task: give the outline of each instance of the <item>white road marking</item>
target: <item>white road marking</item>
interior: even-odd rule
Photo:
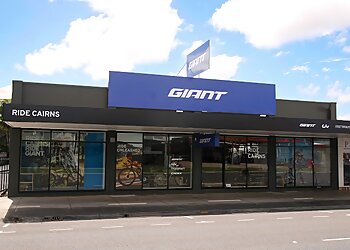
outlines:
[[[205,224],[214,223],[214,221],[198,221],[194,223],[201,224]]]
[[[117,225],[119,226],[110,226],[102,227],[100,228],[107,229],[120,228],[121,228],[125,227],[123,226]]]
[[[0,231],[0,234],[9,234],[16,233],[16,231],[11,231],[3,232],[5,231]]]
[[[299,242],[295,241],[292,241],[293,244],[297,244]]]
[[[63,228],[61,229],[49,229],[50,232],[61,231],[70,231],[74,229],[72,228]]]
[[[331,239],[324,239],[321,241],[325,242],[332,241],[337,241],[350,240],[350,238],[335,238]]]
[[[346,214],[346,216],[350,216],[350,214]]]
[[[294,218],[292,217],[280,217],[275,219],[279,220],[289,220]]]
[[[21,208],[40,208],[40,205],[34,205],[30,206],[17,206],[16,209]]]
[[[139,203],[111,203],[107,205],[112,206],[121,206],[136,205],[145,205],[148,203],[141,202]]]
[[[6,223],[8,224],[4,224],[3,227],[4,228],[8,227],[10,224]]]
[[[232,200],[209,200],[207,201],[211,203],[220,202],[239,202],[243,201],[239,199],[236,199]]]
[[[313,216],[313,218],[329,218],[329,216]]]
[[[133,197],[137,196],[132,194],[130,195],[110,195],[110,197],[117,198],[129,197]]]
[[[301,214],[310,213],[310,211],[295,211],[291,212],[273,212],[268,214],[275,215],[280,215],[295,214]]]
[[[194,218],[191,216],[185,216],[183,217],[189,219],[193,220]]]
[[[295,200],[311,200],[315,198],[310,197],[305,197],[303,198],[292,198]]]
[[[168,223],[163,223],[165,224],[151,224],[151,226],[169,226],[172,224]]]
[[[256,219],[242,219],[238,220],[238,222],[246,222],[253,221]]]
[[[326,213],[332,214],[335,212],[331,211],[317,210],[319,211],[315,211],[313,212]]]

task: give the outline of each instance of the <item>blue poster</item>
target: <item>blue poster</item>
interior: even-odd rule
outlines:
[[[85,142],[84,145],[84,189],[104,189],[104,143],[95,143]],[[100,136],[103,136],[103,133],[88,133],[85,139],[91,141],[101,140]]]

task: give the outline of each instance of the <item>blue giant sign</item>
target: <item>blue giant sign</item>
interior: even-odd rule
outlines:
[[[192,77],[197,75],[203,72],[208,69],[209,69],[210,65],[210,44],[209,40],[188,55],[187,57],[187,61],[186,65],[187,69],[187,75],[188,77]]]
[[[215,112],[232,113],[255,114],[275,115],[276,111],[275,90],[275,86],[270,84],[263,84],[242,82],[180,77],[156,75],[118,72],[110,72],[109,76],[108,99],[108,107],[137,108],[175,110]]]

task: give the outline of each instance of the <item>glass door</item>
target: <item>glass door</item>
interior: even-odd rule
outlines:
[[[205,188],[222,188],[223,186],[223,145],[224,141],[222,136],[222,138],[220,138],[220,147],[204,147],[202,151],[202,187]]]
[[[168,184],[167,185],[168,175],[168,168],[167,168],[169,160],[168,161],[167,134],[144,134],[143,147],[143,189],[166,189]]]

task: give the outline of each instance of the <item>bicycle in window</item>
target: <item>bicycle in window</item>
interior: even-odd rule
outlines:
[[[142,170],[141,163],[137,161],[134,161],[126,156],[119,159],[118,160],[117,166],[122,166],[123,168],[119,170],[118,177],[117,175],[118,181],[122,186],[129,186],[133,184],[137,179],[141,179],[142,174]]]

